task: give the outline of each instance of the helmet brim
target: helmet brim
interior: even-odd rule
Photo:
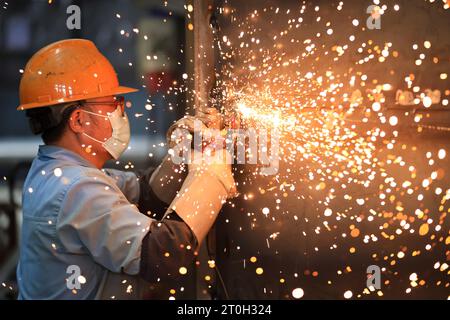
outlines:
[[[90,94],[80,95],[74,95],[70,97],[60,99],[51,101],[46,101],[24,104],[17,106],[17,110],[25,110],[44,107],[49,107],[65,103],[80,101],[91,99],[100,98],[110,96],[122,95],[139,91],[138,89],[124,86],[120,86],[111,91],[98,92]]]

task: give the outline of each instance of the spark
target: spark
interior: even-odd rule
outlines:
[[[62,172],[61,168],[55,168],[54,170],[54,174],[56,177],[60,177],[62,176]]]
[[[295,288],[292,292],[292,296],[296,299],[301,299],[304,295],[304,290],[301,288]]]

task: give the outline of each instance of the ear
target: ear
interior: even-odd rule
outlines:
[[[74,132],[77,133],[83,133],[86,125],[89,125],[89,123],[85,113],[81,112],[81,109],[77,109],[72,112],[68,121],[69,128]]]

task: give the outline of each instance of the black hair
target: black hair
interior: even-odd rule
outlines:
[[[44,143],[48,145],[57,142],[61,138],[66,128],[72,112],[80,105],[76,104],[72,104],[67,107],[67,105],[55,106],[39,108],[27,110],[26,114],[29,119],[29,123],[32,131],[35,134],[40,134]]]

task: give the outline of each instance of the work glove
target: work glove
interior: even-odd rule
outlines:
[[[185,129],[182,132],[187,130],[189,133],[194,134],[195,126],[197,120],[197,125],[200,124],[200,128],[199,129],[206,132],[210,129],[220,129],[223,125],[223,117],[216,108],[208,108],[203,111],[198,111],[196,116],[186,115],[182,118],[173,124],[168,130],[166,134],[167,143],[169,148],[173,148],[176,144],[181,142],[186,136],[180,134],[176,135],[176,129]]]
[[[192,154],[193,161],[188,166],[189,173],[201,179],[203,174],[209,174],[216,177],[224,188],[227,194],[227,198],[232,198],[237,195],[237,191],[233,175],[232,174],[232,167],[231,165],[233,161],[232,157],[228,151],[223,148],[217,150],[213,149],[215,146],[208,145],[207,149],[202,151],[194,150]]]
[[[174,163],[173,158],[170,154],[167,154],[160,165],[156,169],[153,173],[149,181],[152,190],[159,199],[168,204],[174,199],[182,184],[187,175],[187,163]],[[220,113],[214,108],[209,108],[204,111],[198,112],[196,116],[192,116],[188,115],[177,121],[169,128],[166,134],[167,144],[170,150],[177,144],[188,138],[185,134],[176,136],[176,129],[185,129],[184,132],[188,131],[192,136],[194,133],[195,125],[195,121],[200,121],[200,130],[206,131],[212,127],[219,127],[222,121]]]
[[[188,174],[178,194],[172,202],[166,215],[175,211],[191,229],[196,237],[199,245],[203,240],[215,221],[222,206],[227,200],[237,195],[237,190],[231,169],[231,165],[233,160],[229,152],[225,149],[224,138],[219,136],[214,135],[200,150],[196,149],[191,149],[191,160],[188,164]],[[217,110],[213,109],[209,109],[204,113],[200,114],[203,123],[206,123],[202,130],[207,131],[212,127],[217,130],[221,125]],[[189,129],[193,122],[197,118],[185,117],[182,123],[177,124],[185,127],[175,127],[173,131],[177,128]]]
[[[236,188],[231,169],[231,162],[227,161],[231,157],[225,149],[219,149],[215,153],[221,153],[222,159],[218,158],[210,159],[211,154],[207,154],[208,151],[193,151],[194,157],[193,162],[188,165],[189,172],[182,186],[180,191],[171,204],[167,214],[175,211],[191,229],[196,237],[198,245],[203,241],[215,221],[220,210],[227,199],[236,196]]]

